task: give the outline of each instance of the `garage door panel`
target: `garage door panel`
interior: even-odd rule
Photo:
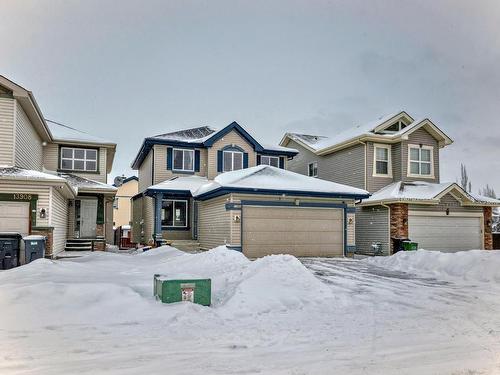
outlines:
[[[433,216],[410,215],[409,216],[409,236],[413,241],[418,242],[420,248],[430,250],[437,250],[445,252],[452,252],[465,250],[478,249],[482,249],[482,221],[480,217]]]
[[[29,203],[25,202],[0,202],[0,232],[16,232],[25,235],[29,233]]]
[[[243,252],[250,257],[257,257],[272,254],[291,254],[297,256],[343,256],[343,209],[328,209],[292,207],[264,207],[244,206],[242,214],[243,234],[242,238]]]

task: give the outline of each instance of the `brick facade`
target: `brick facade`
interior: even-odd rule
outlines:
[[[103,224],[97,224],[96,227],[96,239],[101,241],[95,241],[94,246],[94,250],[99,251],[103,251],[106,249],[105,232],[105,225]]]
[[[484,221],[484,249],[487,250],[491,250],[493,249],[493,245],[492,222],[492,207],[484,207],[483,209]]]
[[[50,227],[33,227],[30,234],[35,235],[41,235],[46,237],[45,253],[45,257],[47,258],[51,258],[52,257],[53,245],[53,232],[54,228]]]
[[[390,204],[390,238],[391,236],[390,245],[391,253],[395,252],[394,251],[394,246],[392,238],[408,238],[408,204],[400,203],[395,204]]]

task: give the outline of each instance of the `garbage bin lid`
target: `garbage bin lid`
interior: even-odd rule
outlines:
[[[46,238],[45,236],[41,235],[31,235],[23,237],[23,240],[28,241],[41,240],[45,240]]]
[[[8,238],[13,237],[20,238],[23,236],[20,233],[16,232],[0,232],[0,238]]]

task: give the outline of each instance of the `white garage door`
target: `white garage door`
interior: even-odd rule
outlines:
[[[23,235],[29,234],[29,202],[12,202],[0,201],[0,232],[13,232],[20,233]]]
[[[419,216],[409,214],[409,236],[412,241],[418,242],[419,248],[429,250],[437,250],[445,252],[452,252],[475,249],[482,249],[482,221],[480,217],[437,216]]]
[[[243,253],[249,257],[259,257],[271,254],[291,254],[297,256],[342,256],[344,247],[343,230],[343,210],[335,208],[269,207],[243,206],[242,216],[243,224],[242,243]]]

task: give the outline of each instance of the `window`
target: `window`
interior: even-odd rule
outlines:
[[[60,169],[64,170],[75,171],[80,171],[97,172],[97,163],[98,153],[96,149],[71,148],[67,147],[62,147],[61,152]]]
[[[374,157],[373,176],[380,177],[392,177],[391,147],[390,145],[378,144],[374,144]]]
[[[185,200],[162,200],[162,207],[161,222],[163,227],[175,227],[186,228],[188,225],[188,202]]]
[[[119,207],[119,198],[115,197],[113,203],[113,207],[114,209],[118,209]]]
[[[433,177],[433,148],[429,146],[415,146],[409,145],[409,161],[408,176],[421,177]]]
[[[317,162],[313,162],[308,164],[308,176],[313,177],[317,177],[318,175],[318,167]]]
[[[194,172],[194,150],[173,149],[173,170],[181,171],[185,171]]]
[[[263,165],[268,165],[279,168],[279,157],[271,156],[261,156],[260,160],[260,164]]]
[[[239,170],[243,168],[243,153],[238,151],[223,151],[223,171],[226,172],[230,171]]]
[[[383,133],[394,133],[398,132],[406,127],[406,125],[405,123],[401,121],[397,121],[397,122],[389,126],[381,131]]]

